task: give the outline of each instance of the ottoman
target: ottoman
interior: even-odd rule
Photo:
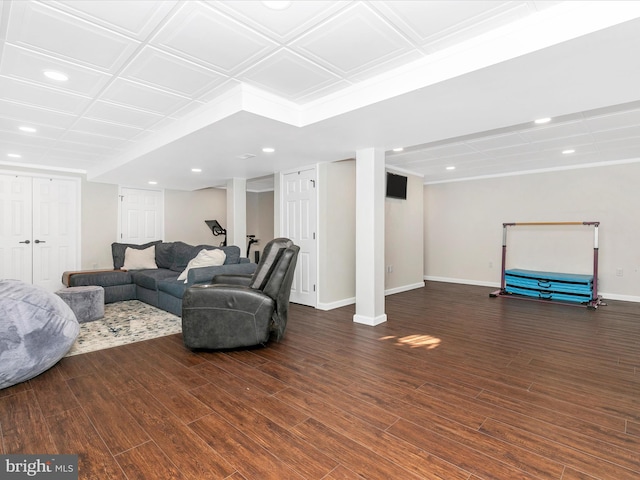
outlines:
[[[104,317],[104,289],[100,286],[79,286],[77,287],[71,287],[59,290],[55,293],[72,309],[79,323],[90,322]]]

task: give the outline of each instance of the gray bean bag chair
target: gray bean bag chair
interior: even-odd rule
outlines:
[[[69,351],[79,332],[79,324],[72,310],[60,297],[41,288],[16,280],[0,280],[0,389],[6,388],[34,377],[52,367]]]

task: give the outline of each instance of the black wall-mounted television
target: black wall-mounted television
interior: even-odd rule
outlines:
[[[386,181],[386,197],[400,199],[407,199],[407,178],[408,177],[387,172]]]

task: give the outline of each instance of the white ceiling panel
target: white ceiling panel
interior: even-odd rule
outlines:
[[[245,1],[236,1],[216,2],[216,6],[240,21],[281,42],[285,42],[303,33],[324,20],[350,3],[346,1],[333,2],[310,0],[292,2],[284,16],[281,11],[268,8],[260,1]]]
[[[172,91],[193,98],[222,84],[228,78],[211,70],[149,46],[146,46],[122,73],[122,77]]]
[[[4,98],[10,101],[52,110],[64,113],[75,114],[81,113],[83,109],[87,107],[92,98],[72,94],[42,87],[37,85],[14,79],[0,76],[0,89]]]
[[[118,78],[108,87],[102,95],[103,99],[112,102],[133,107],[163,115],[169,115],[177,109],[185,106],[190,102],[189,98],[158,89],[147,87],[138,83]]]
[[[90,106],[85,114],[85,118],[105,121],[106,122],[131,126],[143,129],[151,128],[155,124],[161,120],[164,116],[149,112],[142,111],[138,109],[130,108],[103,101],[98,101]]]
[[[88,96],[95,96],[110,81],[111,75],[75,64],[63,61],[53,57],[9,44],[5,44],[0,66],[0,75],[16,78],[60,90]],[[69,75],[69,82],[55,82],[45,77],[44,72],[48,70],[61,70]]]
[[[242,75],[241,79],[291,100],[306,95],[340,81],[339,77],[296,54],[287,50],[281,50]]]
[[[198,63],[207,65],[222,73],[229,75],[245,68],[266,54],[276,49],[277,45],[262,35],[245,27],[229,17],[199,2],[186,2],[183,6],[152,40],[153,44],[173,52],[177,55],[186,57]]]
[[[51,138],[55,139],[60,137],[64,133],[65,129],[56,127],[51,125],[43,125],[30,122],[19,121],[14,119],[0,117],[0,130],[7,132],[15,133],[19,132],[27,138],[41,137],[44,138]],[[36,135],[32,133],[25,133],[18,130],[22,126],[31,127],[36,129]]]
[[[139,43],[116,33],[107,30],[39,3],[24,1],[14,1],[11,5],[11,16],[8,30],[7,41],[27,48],[31,48],[57,56],[67,61],[76,62],[110,72],[116,70],[138,47]]]
[[[551,139],[556,139],[575,136],[588,134],[588,130],[582,121],[577,121],[573,122],[568,122],[557,124],[552,123],[544,126],[540,126],[533,128],[520,131],[520,135],[527,140],[531,142],[536,142]]]
[[[481,151],[502,148],[518,146],[530,143],[517,133],[507,133],[507,134],[477,138],[465,141],[465,143],[473,148]]]
[[[341,75],[346,76],[365,71],[372,68],[380,69],[385,65],[403,58],[407,62],[416,58],[418,54],[411,43],[369,8],[366,4],[359,3],[348,9],[342,11],[337,15],[292,43],[291,49],[312,59]]]
[[[69,130],[59,139],[63,142],[70,142],[93,146],[102,147],[112,150],[121,150],[126,148],[128,142],[119,138],[111,137],[73,130]]]
[[[23,104],[8,101],[3,98],[0,101],[0,114],[1,118],[14,119],[17,121],[40,125],[49,125],[61,128],[67,128],[72,125],[76,118],[75,116]]]
[[[124,34],[143,40],[152,32],[177,4],[177,0],[165,0],[157,2],[146,0],[118,0],[98,1],[76,0],[59,0],[50,2],[60,9]]]
[[[435,1],[422,2],[397,0],[377,3],[375,7],[379,9],[404,31],[411,35],[413,39],[422,45],[427,43],[436,37],[442,36],[444,32],[458,30],[460,25],[475,25],[474,19],[485,19],[498,9],[505,6],[511,2],[499,1]]]
[[[635,125],[627,127],[607,130],[603,131],[595,132],[592,135],[597,142],[605,142],[636,138],[640,138],[640,125]]]
[[[47,148],[55,144],[56,138],[47,137],[40,135],[28,135],[15,131],[0,131],[0,143],[5,144],[17,145],[31,147]]]
[[[203,188],[232,176],[252,178],[311,163],[353,158],[357,149],[406,147],[402,154],[389,153],[386,163],[425,174],[425,182],[594,162],[617,161],[640,157],[640,63],[628,60],[640,57],[640,2],[506,1],[295,1],[283,10],[272,10],[259,1],[133,0],[1,0],[0,5],[0,162],[7,163],[6,148],[22,148],[24,164],[87,169],[89,179],[145,186],[150,165],[163,188]],[[216,173],[191,178],[174,159],[187,157]],[[41,76],[45,68],[66,72],[69,81],[57,84]],[[28,136],[15,130],[26,122],[39,130]],[[552,124],[533,127],[533,119],[552,115]],[[276,145],[276,152],[263,158],[259,149],[266,144]],[[261,161],[238,162],[238,155],[252,153]],[[559,152],[571,145],[577,152],[568,158]]]
[[[91,133],[98,132],[102,135],[117,138],[124,140],[128,140],[133,138],[145,130],[139,128],[92,119],[85,117],[83,117],[76,122],[73,127],[75,131]]]
[[[590,118],[585,118],[585,123],[588,129],[593,132],[620,128],[620,125],[640,125],[640,109],[631,109],[627,111],[618,112],[606,115],[595,116]]]

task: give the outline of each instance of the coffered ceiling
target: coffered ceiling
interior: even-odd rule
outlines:
[[[0,164],[85,172],[89,180],[141,187],[154,180],[160,188],[194,189],[224,184],[230,177],[254,178],[253,189],[269,188],[263,177],[282,170],[353,157],[358,149],[374,147],[386,150],[388,167],[424,175],[425,183],[640,159],[640,2],[462,1],[296,1],[279,11],[257,1],[52,0],[48,1],[4,0],[0,3]],[[43,76],[45,71],[63,72],[69,79],[60,82]],[[547,124],[535,125],[533,119],[551,117]]]

